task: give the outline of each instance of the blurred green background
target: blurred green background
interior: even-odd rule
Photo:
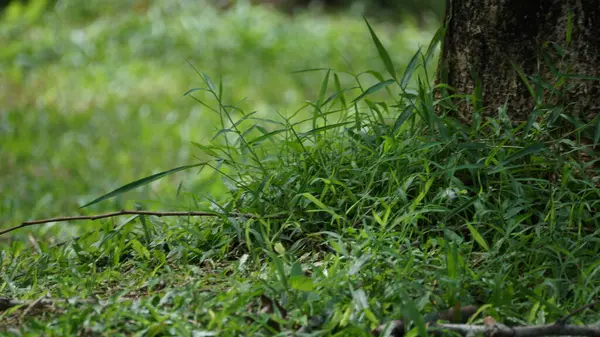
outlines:
[[[79,206],[96,197],[133,180],[178,166],[197,162],[195,149],[191,142],[206,143],[219,128],[217,115],[183,94],[186,90],[204,85],[187,61],[216,80],[223,80],[225,101],[231,104],[244,100],[239,106],[246,112],[257,111],[260,116],[271,117],[293,113],[307,101],[316,100],[324,72],[293,72],[310,68],[329,68],[354,74],[367,70],[384,71],[361,15],[365,12],[401,72],[419,46],[426,45],[439,24],[443,6],[443,0],[425,0],[310,3],[302,1],[259,1],[147,0],[126,1],[120,0],[31,0],[26,3],[14,1],[2,10],[0,24],[0,229],[31,219],[88,213],[132,207],[137,201],[154,210],[193,209],[207,197],[219,198],[223,191],[214,172],[204,171],[177,174],[110,201],[80,211]],[[88,224],[76,223],[59,230],[50,225],[36,229],[52,238],[73,235]],[[341,78],[346,86],[354,85],[349,75]],[[200,93],[196,96],[212,104],[209,96]]]

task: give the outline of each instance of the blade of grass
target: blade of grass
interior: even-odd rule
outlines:
[[[354,103],[358,101],[366,96],[374,93],[386,87],[395,82],[395,80],[390,79],[383,82],[380,82],[370,87],[364,92],[352,101],[351,103]]]
[[[420,63],[419,60],[419,56],[421,53],[421,48],[419,48],[415,54],[413,56],[407,66],[404,72],[401,80],[400,83],[401,88],[404,89],[407,87],[408,83],[412,77],[413,73],[416,68]]]
[[[539,143],[537,144],[531,145],[520,150],[511,155],[505,159],[501,162],[501,165],[505,165],[513,161],[521,158],[528,155],[538,153],[546,149],[546,145]]]
[[[393,133],[397,132],[406,121],[407,120],[413,115],[413,107],[411,106],[407,106],[396,120],[393,127],[392,132]]]
[[[480,233],[472,224],[468,223],[466,224],[472,236],[479,245],[487,251],[489,251],[489,247],[486,241]]]
[[[181,171],[200,166],[204,165],[206,163],[195,164],[182,166],[155,174],[135,181],[122,186],[106,194],[101,196],[86,204],[79,208],[84,208],[89,206],[111,198],[122,194],[129,191],[148,184],[159,179],[171,174]]]
[[[384,64],[387,71],[389,72],[393,79],[397,81],[396,73],[392,62],[390,57],[388,53],[383,45],[370,25],[366,17],[363,17],[366,24],[368,28],[379,55]]]

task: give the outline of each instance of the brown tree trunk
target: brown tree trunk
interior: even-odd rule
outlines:
[[[508,117],[514,122],[526,121],[536,106],[536,102],[516,69],[529,76],[539,75],[545,85],[530,80],[531,88],[543,95],[543,100],[537,102],[564,106],[568,114],[590,122],[600,112],[600,0],[447,0],[445,24],[446,34],[443,45],[437,81],[448,84],[460,93],[472,94],[478,86],[482,100],[475,106],[462,103],[454,113],[462,122],[470,123],[472,113],[477,106],[481,107],[484,114],[488,116],[497,114],[498,108],[506,104]],[[574,75],[599,78],[595,80],[578,78]]]

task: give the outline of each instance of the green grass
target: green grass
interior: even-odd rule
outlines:
[[[577,141],[552,137],[555,126],[551,108],[532,124],[514,125],[505,119],[486,119],[467,127],[446,116],[452,108],[448,100],[435,101],[429,82],[434,68],[426,61],[434,52],[426,48],[411,61],[416,46],[403,40],[381,26],[373,25],[373,37],[361,19],[301,16],[291,20],[260,8],[242,8],[206,17],[230,20],[219,34],[246,35],[248,30],[232,28],[243,18],[270,16],[260,23],[286,22],[286,30],[273,33],[280,47],[271,60],[285,56],[285,65],[272,64],[257,45],[262,39],[230,48],[242,61],[223,61],[217,73],[224,74],[222,83],[201,57],[189,61],[206,75],[199,76],[183,62],[165,57],[131,58],[143,71],[107,76],[107,82],[119,77],[138,91],[106,93],[96,87],[93,97],[111,97],[90,103],[92,111],[75,109],[85,96],[85,77],[54,66],[72,78],[56,80],[57,87],[71,85],[81,91],[63,96],[70,111],[59,110],[60,100],[19,100],[6,112],[14,126],[2,131],[2,156],[14,161],[15,168],[2,175],[2,186],[10,186],[7,219],[16,224],[19,219],[75,213],[78,206],[133,180],[188,163],[207,162],[200,176],[189,175],[177,197],[180,175],[174,175],[137,192],[130,192],[82,209],[86,212],[118,209],[142,201],[149,209],[212,210],[224,214],[216,218],[123,217],[97,223],[57,224],[33,233],[28,242],[17,238],[0,253],[0,297],[34,301],[45,297],[69,301],[30,309],[15,307],[0,313],[0,325],[5,333],[25,336],[66,335],[288,336],[302,328],[310,336],[370,336],[370,330],[393,319],[405,319],[415,334],[423,327],[423,316],[457,305],[476,304],[483,309],[473,320],[480,323],[485,313],[507,324],[549,324],[600,295],[599,191],[597,170],[577,154],[593,150]],[[233,40],[215,36],[212,48],[190,42],[180,53],[216,48]],[[598,322],[598,311],[584,310],[571,320],[576,324]],[[359,70],[349,72],[333,51],[338,41],[347,41],[340,50]],[[20,80],[51,77],[53,62],[32,71]],[[188,15],[195,20],[205,12],[186,9],[171,18],[178,22]],[[115,20],[103,23],[103,30],[117,30],[120,11],[114,11]],[[147,29],[147,21],[128,22],[131,31]],[[102,63],[109,70],[123,66],[110,57]],[[294,74],[283,69],[334,68]],[[197,101],[180,96],[191,88],[203,88],[190,93]],[[331,30],[306,33],[321,24]],[[180,38],[201,39],[188,31]],[[235,213],[252,213],[258,217],[238,217]],[[63,179],[58,174],[63,167],[69,168]],[[80,230],[60,233],[67,226]],[[34,32],[35,24],[21,33]],[[124,52],[129,48],[103,49]],[[124,14],[121,20],[137,20]],[[297,98],[285,98],[288,90]],[[30,109],[38,115],[21,113]],[[263,77],[246,76],[255,72]]]
[[[201,1],[152,1],[145,7],[126,2],[97,2],[59,1],[57,5],[37,19],[28,21],[21,16],[1,21],[0,82],[0,126],[0,192],[4,197],[0,207],[0,228],[31,219],[77,213],[78,207],[96,196],[138,177],[189,163],[199,154],[191,145],[191,141],[203,143],[211,139],[218,129],[219,116],[182,95],[189,89],[203,84],[187,61],[217,80],[223,78],[227,102],[243,101],[244,108],[255,110],[263,117],[292,113],[306,101],[317,99],[320,74],[291,72],[308,68],[329,67],[342,71],[357,72],[366,68],[382,70],[375,51],[366,47],[370,41],[361,17],[327,16],[316,13],[304,13],[292,18],[262,7],[239,6],[223,13]],[[112,203],[101,205],[96,210],[119,209],[133,204],[129,200],[144,201],[154,208],[194,207],[189,194],[221,196],[224,186],[212,184],[216,176],[207,172],[200,175],[179,175],[138,192],[133,192]],[[410,26],[391,26],[378,26],[394,54],[394,60],[402,64],[419,44],[427,42],[431,32],[421,32]],[[340,80],[348,86],[353,77],[341,75]],[[65,232],[64,228],[50,233],[64,232],[63,239],[78,230]],[[180,195],[176,193],[180,181],[183,185]]]

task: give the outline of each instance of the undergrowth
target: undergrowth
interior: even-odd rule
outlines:
[[[399,77],[385,49],[371,29],[374,44],[389,73],[367,72],[354,76],[355,87],[341,87],[338,72],[330,69],[309,70],[323,72],[319,96],[291,115],[281,113],[279,120],[245,112],[243,105],[223,102],[223,85],[198,72],[205,85],[186,94],[220,116],[221,129],[209,144],[197,144],[201,167],[217,171],[230,192],[226,202],[212,201],[211,210],[222,215],[214,219],[183,218],[172,220],[137,216],[105,222],[103,228],[54,247],[40,241],[36,251],[17,241],[0,255],[1,274],[0,293],[4,297],[36,300],[43,296],[70,301],[28,311],[17,306],[0,313],[5,331],[18,335],[139,335],[222,336],[255,335],[368,336],[377,325],[401,318],[411,322],[415,333],[424,329],[424,316],[452,306],[473,304],[482,308],[473,321],[480,321],[484,313],[508,324],[549,324],[600,295],[600,229],[598,176],[592,146],[567,138],[552,138],[556,122],[543,115],[519,125],[500,118],[480,118],[481,122],[466,126],[449,117],[452,97],[435,100],[429,68],[440,32],[426,51],[419,51]],[[599,314],[588,309],[572,319],[584,324],[600,320]],[[418,68],[420,76],[416,90],[406,86]],[[377,78],[377,84],[367,87],[362,84],[364,74]],[[137,187],[150,181],[144,178],[128,187]],[[581,160],[580,152],[588,153],[593,160]]]

